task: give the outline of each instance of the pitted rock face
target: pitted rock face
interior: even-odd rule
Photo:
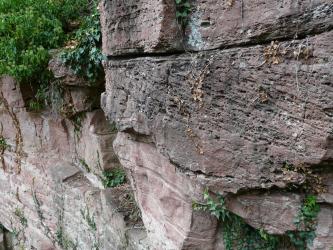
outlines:
[[[299,183],[304,180],[296,173],[284,173],[280,170],[286,162],[295,165],[316,165],[330,158],[332,154],[331,133],[333,126],[330,108],[333,104],[332,86],[326,84],[332,81],[331,69],[333,65],[323,50],[332,50],[331,40],[333,32],[294,42],[296,45],[305,42],[313,45],[313,58],[297,60],[287,55],[280,58],[284,61],[277,65],[262,64],[265,47],[259,46],[242,49],[232,49],[221,52],[205,52],[194,57],[180,56],[138,59],[119,61],[110,61],[106,66],[107,83],[104,109],[110,119],[116,121],[120,130],[125,131],[131,129],[139,134],[152,135],[159,151],[184,170],[201,172],[207,176],[215,176],[211,180],[215,190],[236,192],[240,189],[279,187],[283,188],[289,183]],[[280,43],[281,49],[288,47],[290,43]],[[317,73],[311,73],[315,66]],[[323,62],[319,67],[318,62]]]

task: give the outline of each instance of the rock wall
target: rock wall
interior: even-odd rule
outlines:
[[[133,207],[134,200],[131,189],[128,184],[114,188],[103,188],[103,171],[119,167],[119,162],[112,148],[112,144],[116,131],[106,120],[103,112],[99,107],[98,101],[100,92],[96,86],[91,86],[83,80],[78,78],[54,56],[49,65],[55,76],[57,82],[51,90],[53,98],[51,108],[40,112],[34,112],[29,109],[28,101],[30,92],[18,85],[12,77],[2,77],[0,81],[0,134],[1,138],[0,173],[0,224],[12,234],[14,249],[36,249],[41,250],[58,249],[138,249],[144,244],[145,232],[141,224],[135,220],[131,221],[128,217],[130,211]]]
[[[219,194],[224,196],[227,208],[255,230],[284,238],[291,232],[302,230],[295,225],[306,196],[315,194],[320,207],[315,226],[315,237],[308,249],[331,250],[333,244],[333,2],[328,0],[304,1],[280,0],[212,0],[180,1],[191,9],[188,15],[179,18],[182,7],[173,0],[102,0],[100,6],[103,41],[103,51],[107,58],[104,63],[106,84],[94,86],[75,76],[69,68],[63,65],[54,50],[49,66],[56,79],[50,88],[52,99],[48,109],[38,112],[32,111],[28,104],[32,97],[31,88],[18,85],[9,75],[0,78],[0,250],[12,244],[15,249],[105,249],[180,250],[225,249],[223,224],[208,212],[194,210],[193,204],[204,202],[203,195],[207,189],[212,196]],[[103,184],[104,171],[124,166],[129,183],[113,188],[105,188]],[[288,242],[279,249],[295,249]]]
[[[283,235],[296,230],[295,222],[306,194],[317,193],[321,209],[319,213],[315,240],[307,247],[314,249],[330,249],[333,245],[332,217],[333,125],[333,43],[333,1],[214,1],[181,1],[189,4],[192,12],[178,24],[176,14],[180,7],[173,0],[159,1],[117,1],[103,0],[100,5],[104,52],[109,58],[104,64],[106,76],[106,90],[101,99],[102,107],[108,119],[116,124],[119,132],[113,145],[122,165],[127,169],[153,249],[224,249],[219,223],[207,213],[193,211],[192,201],[201,202],[204,188],[225,196],[229,210],[243,218],[252,227],[272,234]]]

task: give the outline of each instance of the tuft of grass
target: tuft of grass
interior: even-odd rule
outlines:
[[[27,227],[28,223],[28,222],[22,210],[18,208],[16,208],[14,214],[18,217],[21,224],[24,228]]]
[[[126,181],[126,174],[124,170],[120,168],[114,168],[116,169],[106,170],[103,173],[102,182],[105,188],[117,187],[125,183]]]
[[[188,22],[188,20],[191,10],[191,5],[189,1],[190,0],[175,0],[176,6],[176,15],[177,21],[182,28],[183,30]]]
[[[0,136],[0,152],[6,150],[9,146],[6,141],[6,139],[2,136]]]

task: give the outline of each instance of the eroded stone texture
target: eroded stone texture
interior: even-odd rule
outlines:
[[[179,27],[176,20],[176,11],[175,2],[172,0],[145,1],[139,0],[121,1],[123,0],[102,0],[100,5],[103,45],[103,51],[106,55],[111,56],[129,54],[152,53],[179,50],[181,47],[181,35]]]
[[[100,6],[103,37],[103,50],[106,55],[114,55],[139,54],[155,52],[165,52],[182,49],[199,51],[243,44],[256,44],[275,39],[291,39],[321,32],[331,29],[333,21],[333,2],[325,0],[314,1],[308,0],[304,1],[280,0],[241,1],[236,0],[224,1],[215,0],[189,1],[191,12],[182,22],[187,24],[182,27],[181,21],[177,24],[175,0],[153,1],[117,1],[103,0]]]
[[[249,1],[233,0],[227,1],[211,0],[207,1],[192,1],[192,13],[189,18],[189,22],[185,33],[186,45],[189,49],[198,50],[204,50],[217,48],[225,46],[233,46],[246,43],[257,44],[276,39],[292,39],[310,34],[319,33],[331,29],[333,24],[333,2],[325,0],[314,1],[308,0],[304,1],[282,0],[269,0]]]
[[[239,215],[252,226],[255,228],[261,228],[272,234],[284,234],[288,231],[293,231],[297,230],[294,221],[299,212],[302,201],[301,197],[297,194],[277,192],[270,193],[257,193],[240,195],[228,201],[228,209]]]
[[[314,167],[322,177],[332,166],[332,109],[333,105],[332,44],[333,32],[327,32],[304,39],[261,46],[202,52],[192,55],[181,55],[149,57],[134,59],[112,60],[105,63],[106,79],[106,91],[102,96],[102,106],[109,119],[116,123],[118,129],[126,133],[118,136],[115,147],[123,165],[131,170],[132,184],[135,188],[138,202],[143,213],[144,222],[149,230],[150,238],[155,239],[154,230],[167,239],[162,241],[181,249],[187,249],[186,244],[193,241],[183,239],[183,245],[179,241],[180,237],[170,236],[171,232],[164,230],[163,216],[159,216],[159,223],[153,224],[149,218],[154,218],[158,214],[168,214],[169,210],[176,210],[175,202],[163,201],[164,193],[169,187],[160,188],[167,178],[171,178],[164,168],[171,169],[175,168],[182,179],[183,190],[191,190],[187,184],[190,179],[193,185],[207,186],[212,191],[226,194],[235,193],[229,200],[229,209],[244,218],[247,223],[258,229],[262,228],[273,234],[284,234],[288,231],[296,229],[294,222],[302,203],[303,196],[283,191],[290,187],[298,187],[304,183],[306,175],[286,168],[286,166],[295,166]],[[199,228],[189,228],[184,220],[181,225],[189,235]],[[159,169],[157,178],[146,169]],[[192,213],[189,206],[183,213],[185,218]],[[322,194],[327,201],[330,194],[330,188]],[[151,163],[157,158],[167,163]],[[189,216],[186,223],[196,222]],[[215,248],[223,247],[221,243],[216,243]],[[263,190],[256,194],[250,190]],[[270,191],[273,187],[281,191]],[[324,183],[331,183],[330,177]],[[177,216],[172,216],[173,220],[177,220]],[[176,188],[178,181],[173,181]]]
[[[302,176],[292,171],[282,172],[281,167],[286,163],[296,165],[302,164],[313,165],[332,158],[331,132],[333,127],[332,118],[333,93],[332,88],[332,40],[333,31],[291,44],[288,42],[280,44],[281,48],[292,45],[291,55],[281,55],[281,63],[275,65],[263,64],[264,46],[200,53],[193,58],[185,56],[177,56],[158,58],[141,58],[136,60],[110,61],[105,65],[107,78],[106,93],[102,98],[102,105],[108,117],[116,122],[120,131],[133,130],[138,133],[152,136],[159,151],[184,170],[203,173],[212,183],[213,189],[234,192],[240,189],[255,188],[284,187],[289,183],[302,183]],[[295,49],[304,42],[308,42],[313,52],[312,58],[295,60],[292,55]]]

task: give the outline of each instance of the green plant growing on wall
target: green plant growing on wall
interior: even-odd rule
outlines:
[[[115,122],[111,122],[113,123],[110,123],[110,132],[113,133],[117,133],[118,130]]]
[[[194,210],[198,210],[207,211],[218,219],[222,222],[223,234],[223,238],[226,250],[247,249],[259,249],[272,250],[277,249],[279,242],[279,236],[271,235],[266,232],[262,229],[258,230],[254,228],[249,225],[239,216],[227,210],[225,200],[223,196],[218,193],[214,199],[209,193],[208,190],[205,190],[204,195],[204,203],[198,203],[194,202],[193,205]]]
[[[24,247],[23,247],[26,240],[25,231],[28,226],[28,221],[24,214],[23,210],[21,208],[17,207],[14,212],[13,214],[18,218],[20,225],[21,226],[16,227],[14,226],[12,220],[11,223],[11,232],[16,242],[15,243],[15,249],[24,249]]]
[[[121,168],[114,168],[116,169],[105,170],[103,173],[102,182],[105,188],[109,188],[116,187],[125,183],[126,181],[126,175],[125,171]]]
[[[218,193],[215,198],[209,194],[208,190],[205,190],[204,195],[204,203],[200,203],[194,202],[193,205],[194,210],[208,211],[209,212],[222,222],[224,243],[227,250],[246,249],[262,249],[273,250],[281,248],[281,244],[287,240],[281,236],[273,235],[269,234],[262,229],[259,230],[254,228],[249,225],[239,216],[227,210],[225,200],[223,196]],[[298,250],[304,250],[308,249],[307,247],[311,245],[315,235],[316,218],[320,210],[316,197],[312,195],[308,195],[305,199],[298,215],[295,221],[298,231],[291,231],[287,233],[289,240],[287,244],[291,244]]]
[[[20,208],[16,208],[14,214],[18,217],[21,224],[24,228],[26,228],[28,224],[28,222],[23,212]]]
[[[65,233],[62,227],[58,227],[55,235],[56,237],[56,241],[62,249],[67,250],[71,249],[74,250],[78,249],[77,243],[73,243],[75,242],[67,235]]]
[[[320,210],[320,206],[318,205],[316,196],[312,195],[309,195],[304,199],[303,204],[295,221],[296,226],[299,231],[295,232],[288,232],[288,235],[294,245],[300,250],[306,250],[307,246],[311,246],[315,237],[316,219]]]
[[[91,214],[90,213],[89,209],[87,206],[85,209],[81,209],[80,211],[83,218],[87,223],[89,227],[92,231],[97,231],[97,228],[94,216]]]
[[[189,1],[190,0],[175,0],[176,6],[176,15],[177,21],[184,31],[184,29],[185,27],[188,22],[188,20],[191,10],[191,5]]]
[[[76,44],[73,48],[65,50],[61,56],[62,59],[65,64],[70,66],[76,75],[80,76],[88,80],[91,84],[95,84],[99,82],[104,79],[104,73],[102,65],[102,60],[105,59],[100,49],[101,45],[101,31],[99,14],[95,5],[92,15],[85,17],[85,18],[80,28],[77,30],[73,39]]]
[[[80,164],[88,174],[89,173],[91,172],[91,169],[84,159],[79,159],[79,162]]]
[[[2,136],[0,136],[0,152],[2,152],[8,148],[9,146],[6,141],[6,139]]]

